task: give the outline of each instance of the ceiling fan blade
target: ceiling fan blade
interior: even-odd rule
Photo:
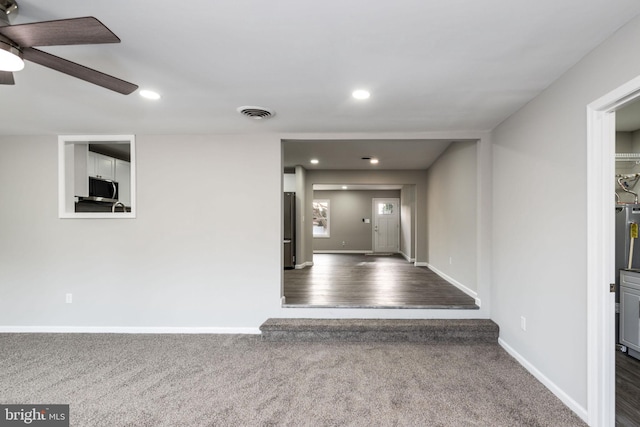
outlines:
[[[12,72],[2,71],[0,71],[0,85],[13,85],[15,84],[13,74]]]
[[[120,39],[97,19],[93,17],[75,18],[14,25],[0,27],[0,34],[10,39],[22,47],[68,45],[114,43],[119,43]]]
[[[139,87],[136,85],[106,74],[42,51],[34,48],[23,48],[23,57],[24,59],[83,80],[126,95],[130,94]]]

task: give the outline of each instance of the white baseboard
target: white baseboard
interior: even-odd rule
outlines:
[[[360,254],[373,253],[373,251],[369,250],[314,250],[313,253],[316,254]]]
[[[428,263],[424,263],[426,267],[430,269],[442,278],[458,288],[459,289],[464,292],[475,300],[475,304],[479,307],[481,306],[481,300],[478,298],[477,293],[444,273],[440,271]]]
[[[415,258],[410,258],[408,255],[401,251],[402,252],[398,252],[409,262],[415,262]]]
[[[567,394],[526,359],[504,341],[503,339],[499,338],[498,341],[500,345],[526,369],[568,407],[573,411],[586,423],[588,423],[588,413],[587,409],[580,405]]]
[[[295,265],[295,269],[304,269],[304,268],[313,266],[313,262],[308,261],[301,264],[297,264]]]
[[[110,333],[125,334],[261,334],[259,328],[237,327],[122,327],[116,326],[112,327],[68,326],[0,326],[0,333],[89,333],[106,334]]]

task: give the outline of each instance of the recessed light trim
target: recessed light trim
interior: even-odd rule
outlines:
[[[365,100],[369,98],[370,98],[370,92],[366,90],[362,89],[359,89],[352,92],[353,99],[354,98],[360,100]]]
[[[319,164],[319,160],[317,159],[311,159],[310,162],[312,164]]]
[[[369,160],[371,164],[378,164],[379,162],[380,161],[376,158],[372,158]]]
[[[154,91],[148,90],[142,90],[139,92],[141,97],[152,100],[158,100],[161,98],[160,94]]]

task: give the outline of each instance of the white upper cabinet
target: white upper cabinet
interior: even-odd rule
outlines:
[[[93,177],[110,180],[116,180],[115,175],[115,159],[112,157],[90,151],[88,153],[88,162],[87,166],[88,170],[88,175]]]

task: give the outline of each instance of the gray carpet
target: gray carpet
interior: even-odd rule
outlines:
[[[215,335],[0,334],[0,404],[23,403],[70,404],[71,426],[265,426],[269,425],[314,426],[576,426],[585,424],[496,344],[432,344],[401,342],[267,342],[257,336]]]

